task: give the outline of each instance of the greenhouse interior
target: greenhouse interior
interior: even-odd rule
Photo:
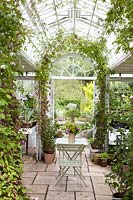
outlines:
[[[132,0],[11,0],[0,0],[0,36],[0,200],[105,200],[133,200],[133,39]]]

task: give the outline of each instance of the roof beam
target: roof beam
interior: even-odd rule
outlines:
[[[89,28],[87,35],[87,40],[90,32],[91,26],[93,19],[93,18],[95,11],[97,3],[97,0],[95,0],[95,4],[93,10],[92,17],[91,15],[91,20]]]
[[[58,29],[59,32],[60,24],[59,26],[59,21],[57,12],[57,8],[56,5],[55,0],[53,0],[54,8],[57,21]]]
[[[34,8],[35,13],[41,28],[42,28],[43,32],[45,35],[48,41],[48,39],[46,31],[46,26],[45,28],[44,24],[41,23],[41,20],[36,7],[34,3],[32,5]],[[31,4],[33,2],[30,0]]]

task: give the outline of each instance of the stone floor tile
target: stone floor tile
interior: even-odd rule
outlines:
[[[61,181],[57,186],[53,185],[49,185],[49,191],[66,191],[66,184],[64,180],[63,182]]]
[[[56,177],[59,173],[59,171],[46,171],[45,174],[47,176],[51,175],[49,176],[55,176]]]
[[[23,155],[22,159],[24,163],[29,163],[32,164],[30,163],[35,164],[36,162],[36,160],[32,157],[27,155]]]
[[[94,166],[89,166],[89,171],[92,172],[103,172],[103,171],[102,167],[101,167],[97,165],[92,165]]]
[[[47,187],[46,185],[27,185],[27,193],[31,193],[44,194],[46,193]]]
[[[93,191],[92,186],[88,185],[89,186],[85,186],[82,184],[76,184],[74,185],[70,184],[72,185],[67,185],[67,191],[72,192],[76,191],[74,192],[80,192],[81,190],[81,192],[85,191],[89,191],[92,192]]]
[[[92,177],[95,176],[93,177],[98,176],[96,177],[101,176],[99,177],[103,176],[104,178],[104,173],[102,172],[89,172],[85,175],[88,176]]]
[[[22,181],[25,186],[27,185],[31,185],[34,179],[34,177],[28,178],[30,177],[24,177],[23,176]]]
[[[23,169],[24,173],[26,171],[32,172],[41,171],[45,171],[45,170],[47,166],[48,165],[46,165],[41,162],[42,163],[30,163],[26,164],[26,162]]]
[[[67,182],[69,182],[66,184],[74,184],[78,183],[79,184],[83,184],[84,186],[84,183],[82,181],[79,177],[80,176],[68,176]],[[85,181],[88,186],[92,183],[91,182],[90,177],[85,177]]]
[[[35,165],[36,164],[34,164],[28,163],[30,164],[25,164],[23,168],[23,172],[29,172],[33,171],[33,169]]]
[[[54,176],[48,176],[44,175],[46,176],[41,176],[37,175],[34,181],[34,184],[40,184],[51,185],[49,184],[55,185],[57,181],[56,177]]]
[[[26,177],[31,178],[36,176],[37,172],[24,172],[22,175],[22,177]]]
[[[39,164],[34,165],[32,169],[32,171],[45,171],[47,166],[45,164],[39,163],[41,164],[37,163]]]
[[[103,176],[99,177],[101,176],[95,177],[93,175],[92,180],[93,184],[99,184],[100,183],[105,184],[105,177]]]
[[[29,197],[30,195],[30,200],[44,200],[45,196],[45,194],[28,194]]]
[[[108,185],[102,184],[95,184],[94,182],[94,186],[95,194],[102,195],[112,195],[112,193]]]
[[[54,171],[46,172],[48,171],[44,172],[38,172],[37,175],[40,176],[55,176],[55,178],[58,174],[58,173]]]
[[[57,192],[53,191],[55,192],[51,191],[48,191],[46,198],[46,200],[75,200],[74,197],[74,193],[72,192]]]
[[[76,200],[95,200],[94,195],[92,192],[76,192]]]
[[[87,185],[86,187],[83,182],[78,178],[78,179],[75,177],[68,177],[67,186],[67,191],[88,191],[92,192],[93,191],[91,181],[89,177],[85,179],[85,181]]]
[[[57,171],[58,173],[59,169],[59,166],[58,166],[54,164],[50,164],[52,165],[48,165],[46,169],[46,171]]]
[[[96,200],[112,200],[112,196],[99,195],[96,195]]]

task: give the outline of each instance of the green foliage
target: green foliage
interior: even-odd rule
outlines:
[[[95,140],[95,138],[89,138],[88,141],[90,144],[93,144]]]
[[[0,1],[0,27],[1,31],[0,44],[0,103],[0,162],[0,199],[5,200],[13,199],[17,200],[24,199],[22,200],[30,199],[26,195],[26,191],[22,184],[21,176],[22,172],[21,147],[21,141],[23,138],[22,134],[18,132],[19,127],[18,110],[19,104],[15,97],[15,88],[16,90],[15,81],[15,73],[19,73],[19,68],[17,55],[24,41],[25,37],[25,30],[22,24],[22,19],[21,14],[18,9],[19,1],[12,0],[6,1]]]
[[[36,110],[37,105],[35,96],[34,96],[27,94],[26,95],[22,95],[22,99],[19,100],[21,108],[20,109],[20,116],[21,118],[24,122],[35,121],[37,120],[37,108]]]
[[[132,188],[133,184],[132,169],[133,169],[131,152],[133,148],[133,137],[131,129],[130,132],[127,134],[125,133],[123,129],[119,129],[120,135],[121,133],[121,138],[118,138],[116,141],[118,145],[116,147],[116,151],[113,156],[113,159],[111,167],[111,173],[107,174],[106,177],[106,182],[116,191],[120,193],[123,193],[125,197],[123,198],[127,200],[131,198],[132,197]],[[123,165],[126,163],[129,167],[129,168],[127,172],[125,174],[123,171]],[[127,198],[127,196],[130,197],[130,198]]]
[[[86,86],[83,86],[83,90],[85,94],[85,99],[86,97],[84,104],[82,101],[82,107],[83,111],[88,113],[92,113],[92,112],[94,105],[93,99],[94,89],[92,81],[91,83],[87,83]]]
[[[70,109],[66,111],[65,116],[67,117],[74,118],[78,118],[80,115],[80,111],[77,109]]]
[[[122,122],[125,127],[128,126],[129,128],[129,124],[130,120],[129,120],[131,108],[130,103],[130,97],[133,91],[133,88],[128,85],[130,84],[124,83],[113,83],[111,84],[110,95],[110,118],[112,122],[112,125],[118,122]]]
[[[133,50],[133,43],[132,45],[133,40],[133,36],[132,31],[133,33],[132,24],[132,0],[111,0],[111,9],[108,11],[107,16],[105,20],[105,29],[109,34],[113,32],[114,34],[115,32],[116,37],[115,44],[116,42],[118,46],[117,50],[121,49],[121,48],[126,52],[130,51],[132,54]],[[105,1],[107,0],[103,0]]]
[[[66,127],[66,134],[68,134],[73,133],[74,135],[78,134],[80,129],[79,128],[74,122],[67,122]]]
[[[130,125],[129,134],[127,136],[125,143],[126,147],[128,150],[126,160],[125,160],[128,165],[128,170],[126,174],[126,179],[129,186],[129,187],[125,194],[123,199],[126,200],[132,199],[133,197],[133,172],[132,174],[133,170],[133,99],[131,102],[131,109],[130,118],[129,116]]]
[[[46,127],[45,125],[45,131],[43,126],[42,129],[44,132],[44,134],[43,132],[41,136],[43,147],[43,149],[45,153],[53,153],[55,150],[55,138],[57,134],[57,127],[56,125],[52,125],[52,122],[50,121],[49,120]]]
[[[99,38],[99,40],[94,42],[92,41],[86,40],[74,34],[69,36],[64,35],[62,31],[59,31],[54,38],[49,41],[48,45],[45,49],[41,64],[40,63],[39,68],[37,72],[37,80],[39,80],[40,102],[40,107],[41,111],[40,116],[40,125],[42,124],[44,127],[47,123],[47,113],[48,107],[47,94],[49,75],[50,71],[50,67],[52,67],[52,62],[58,57],[59,57],[68,52],[73,52],[78,53],[84,57],[89,57],[92,61],[94,63],[96,74],[97,72],[97,84],[99,91],[99,101],[97,105],[97,111],[95,120],[96,120],[97,129],[96,138],[99,143],[100,140],[100,145],[104,143],[105,137],[107,133],[107,120],[105,100],[106,88],[106,75],[110,73],[107,67],[107,62],[106,55],[105,57],[107,51],[105,47],[105,42],[106,42],[103,38]],[[62,51],[59,50],[62,49]],[[42,132],[41,129],[40,132]]]
[[[109,157],[108,153],[104,152],[100,154],[100,158],[104,159],[108,159]]]

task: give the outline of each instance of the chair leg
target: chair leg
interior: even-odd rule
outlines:
[[[83,173],[78,172],[80,171],[76,169],[78,168],[74,167],[75,172],[76,171],[80,178],[83,182],[85,185],[86,187],[87,185],[84,179],[86,178],[81,174]]]
[[[61,174],[55,185],[56,187],[57,185],[66,173],[70,167],[67,167],[67,169],[65,166],[64,170],[66,168],[66,170],[62,173],[62,176]]]

